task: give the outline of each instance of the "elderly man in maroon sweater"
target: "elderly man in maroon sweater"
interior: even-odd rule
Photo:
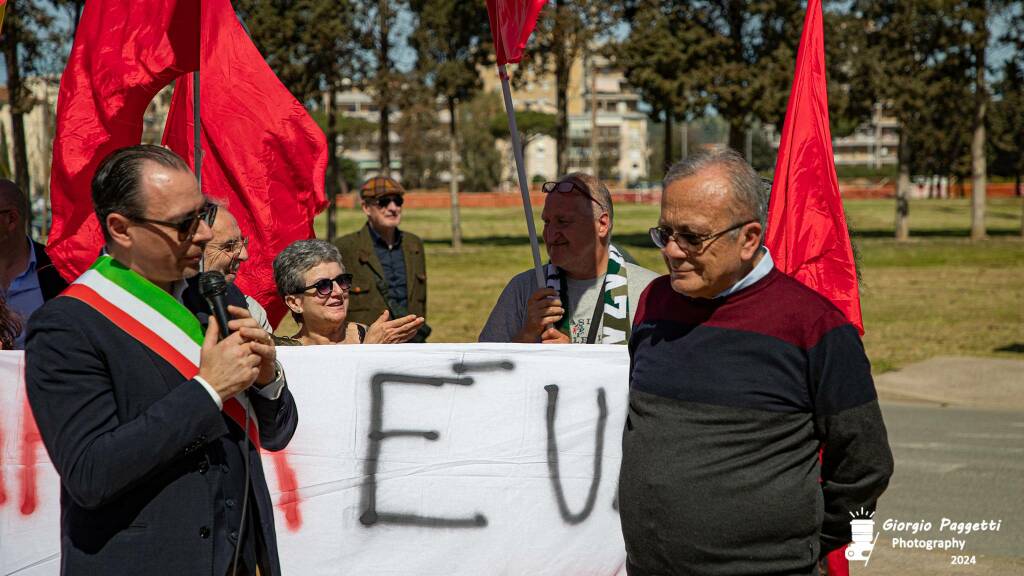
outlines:
[[[664,574],[753,575],[816,574],[819,559],[849,541],[851,513],[873,511],[894,467],[867,359],[856,329],[830,301],[776,269],[762,240],[768,200],[757,174],[736,152],[727,150],[696,155],[673,166],[666,175],[659,225],[650,232],[662,252],[670,274],[654,280],[640,299],[629,346],[631,355],[629,413],[624,433],[619,502],[630,576]]]

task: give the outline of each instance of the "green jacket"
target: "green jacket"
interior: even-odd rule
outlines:
[[[387,286],[381,263],[375,252],[369,223],[357,231],[339,238],[335,242],[341,253],[346,271],[353,274],[353,282],[349,295],[348,320],[368,325],[372,324],[388,306],[386,295]],[[402,230],[401,248],[404,256],[408,290],[408,311],[392,310],[395,315],[412,314],[426,318],[427,280],[425,258],[422,240],[416,235]],[[413,341],[422,341],[427,336],[421,328],[421,334]]]

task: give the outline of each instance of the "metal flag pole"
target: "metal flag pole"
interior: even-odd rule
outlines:
[[[505,64],[498,65],[507,116],[520,189],[522,195],[523,205],[530,241],[534,265],[534,270],[538,286],[542,288],[545,286],[545,278],[540,255],[539,244],[534,220],[525,170],[525,166],[520,143],[520,137],[517,127],[509,80]]]
[[[202,173],[201,169],[202,163],[201,128],[200,119],[200,73],[198,69],[193,72],[193,112],[194,132],[193,136],[194,140],[194,170],[199,186],[200,192],[202,192]]]

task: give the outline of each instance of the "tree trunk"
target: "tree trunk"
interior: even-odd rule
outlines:
[[[1015,195],[1022,199],[1021,205],[1022,207],[1021,219],[1020,236],[1024,237],[1024,191],[1021,187],[1021,172],[1019,168],[1015,172]]]
[[[336,208],[339,176],[337,152],[337,136],[335,102],[336,94],[333,88],[328,91],[325,104],[327,119],[327,137],[328,163],[326,189],[328,203],[326,217],[326,233],[327,241],[332,242],[337,236],[336,215]]]
[[[910,186],[910,171],[908,161],[906,138],[903,133],[907,129],[901,126],[901,133],[898,148],[898,175],[896,197],[895,236],[896,241],[906,241],[909,237],[909,225],[908,221],[909,211],[908,195]]]
[[[668,169],[673,163],[673,133],[672,124],[673,120],[671,111],[667,109],[665,113],[664,138],[664,143],[663,154],[664,154],[662,170],[663,174],[667,174]]]
[[[742,120],[740,119],[729,119],[728,147],[738,152],[745,143],[745,132]]]
[[[971,240],[985,239],[986,235],[985,217],[986,201],[986,186],[985,121],[987,106],[987,90],[984,76],[985,72],[985,43],[984,39],[976,52],[975,73],[975,123],[971,146],[972,166],[972,199]]]
[[[18,17],[16,4],[15,0],[8,0],[6,7],[6,18],[7,24],[4,41],[4,56],[8,78],[7,84],[10,107],[14,154],[14,179],[22,190],[30,197],[32,192],[27,158],[26,141],[24,121],[24,115],[31,107],[26,105],[29,99],[24,93],[25,89],[20,76],[20,66],[18,60],[18,34],[21,23]]]
[[[688,147],[688,122],[685,118],[681,126],[681,159],[685,159],[689,156]]]
[[[378,73],[379,129],[380,173],[385,176],[390,176],[391,172],[390,128],[389,119],[391,94],[390,89],[390,71],[388,5],[389,0],[378,0],[378,12],[380,23],[380,47],[378,55]]]
[[[567,173],[567,159],[569,146],[568,129],[567,96],[571,62],[568,62],[567,48],[565,39],[566,33],[563,29],[565,20],[564,13],[567,9],[564,0],[555,0],[555,22],[553,32],[555,39],[555,51],[556,101],[556,125],[555,129],[556,151],[556,164],[557,178]]]
[[[456,117],[457,107],[454,99],[448,98],[448,105],[450,117],[449,129],[449,155],[450,197],[452,248],[459,251],[462,247],[462,236],[460,218],[459,195],[459,183],[458,179],[459,169],[457,138],[457,121]]]
[[[591,161],[591,170],[594,177],[600,179],[600,162],[598,132],[597,87],[597,68],[595,62],[595,54],[591,51],[590,58],[590,92],[591,122],[590,147]]]

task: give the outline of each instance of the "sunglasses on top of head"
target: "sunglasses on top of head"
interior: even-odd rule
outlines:
[[[305,287],[300,291],[295,293],[302,293],[314,289],[319,296],[324,297],[331,295],[335,283],[337,283],[340,289],[347,292],[351,287],[353,275],[349,273],[343,273],[333,278],[322,278],[310,285]]]
[[[578,192],[591,201],[603,208],[603,205],[596,199],[592,195],[589,190],[572,180],[564,180],[560,181],[551,181],[545,182],[542,186],[543,193],[567,193]]]
[[[375,200],[375,205],[382,209],[387,208],[393,201],[397,207],[401,207],[403,205],[404,201],[403,197],[399,195],[390,195],[386,196],[380,197]]]

